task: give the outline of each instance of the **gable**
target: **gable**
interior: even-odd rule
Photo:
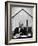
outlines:
[[[26,10],[22,9],[13,16],[11,17],[14,18],[16,16],[18,16],[16,15],[23,11],[28,14],[31,18],[33,18]],[[21,14],[23,14],[22,12]]]

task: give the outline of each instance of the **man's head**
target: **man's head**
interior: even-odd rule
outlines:
[[[19,28],[23,28],[23,23],[21,22],[19,22]]]

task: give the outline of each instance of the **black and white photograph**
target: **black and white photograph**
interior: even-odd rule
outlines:
[[[36,21],[37,12],[36,14],[37,10],[37,4],[35,3],[30,3],[26,2],[28,3],[22,2],[6,2],[5,5],[5,12],[6,10],[5,14],[6,18],[5,24],[6,22],[5,33],[5,43],[8,44],[12,44],[25,43],[30,43],[34,42],[34,44],[37,40],[37,36],[36,31],[37,33],[36,27],[36,23],[37,19]]]
[[[12,38],[18,38],[19,39],[19,38],[32,38],[32,35],[33,35],[33,31],[32,31],[32,23],[33,23],[32,9],[33,10],[33,8],[28,8],[28,7],[25,7],[25,8],[24,7],[12,7],[12,13],[11,13],[12,15],[11,15],[11,24],[12,26],[11,26],[12,28],[11,28],[12,29],[12,35],[14,36]],[[13,11],[13,9],[15,10]],[[27,10],[28,9],[28,10]],[[14,12],[15,11],[15,12]]]

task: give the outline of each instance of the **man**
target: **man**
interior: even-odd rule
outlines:
[[[14,36],[18,38],[19,37],[21,37],[21,35],[27,35],[27,32],[26,27],[23,27],[23,23],[19,23],[19,27],[16,27],[14,31]]]
[[[19,27],[16,27],[14,31],[14,35],[13,33],[14,38],[16,38],[20,37],[20,34],[22,34],[21,28],[23,27],[23,23],[19,23]],[[23,29],[22,28],[22,30],[23,30]]]

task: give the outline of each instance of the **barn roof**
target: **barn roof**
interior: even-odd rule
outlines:
[[[22,9],[19,11],[13,16],[10,18],[15,18],[13,17],[18,16],[16,15],[22,11],[22,10],[28,14],[32,19],[34,17],[30,15],[26,10]]]

